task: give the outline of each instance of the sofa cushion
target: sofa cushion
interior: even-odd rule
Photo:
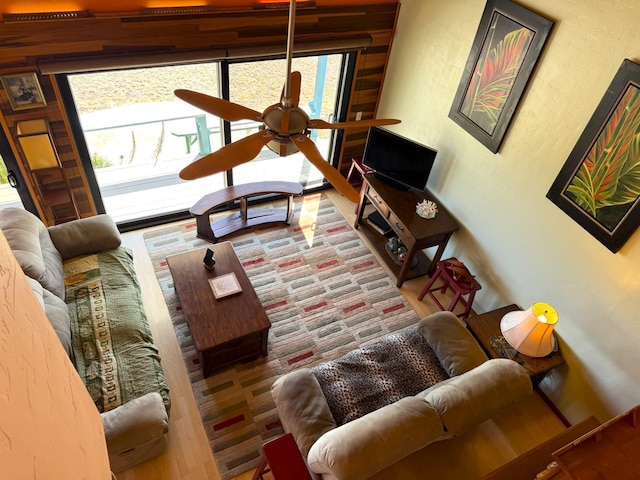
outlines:
[[[48,228],[51,239],[64,260],[81,255],[96,253],[105,250],[116,248],[121,245],[121,238],[115,223],[110,216],[104,214],[72,221]]]
[[[418,397],[423,398],[437,410],[441,417],[448,434],[456,435],[496,415],[505,408],[529,395],[532,391],[532,384],[528,374],[523,367],[514,361],[506,359],[491,359],[474,369],[422,393]]]
[[[117,408],[101,415],[109,453],[109,460],[112,471],[119,472],[156,455],[162,452],[166,447],[166,438],[168,430],[168,416],[161,397],[156,391],[132,400]]]
[[[11,207],[12,208],[0,209],[0,228],[3,232],[11,248],[13,253],[25,274],[39,282],[45,289],[64,300],[65,293],[62,260],[61,256],[55,247],[44,224],[34,215],[24,209]]]
[[[443,433],[443,426],[437,412],[425,400],[415,397],[406,397],[402,399],[326,433],[311,447],[307,458],[310,469],[315,473],[328,474],[330,478],[349,480],[364,480],[438,439]]]
[[[277,379],[272,386],[271,390],[284,430],[292,434],[303,455],[306,456],[313,443],[323,434],[336,427],[335,423],[317,380],[308,368],[300,368]]]
[[[485,362],[488,358],[472,335],[456,315],[447,311],[442,311],[431,315],[420,321],[418,328],[434,351],[440,363],[450,377],[457,376],[474,368]]]
[[[167,412],[170,407],[169,391],[164,376],[157,347],[153,343],[143,304],[130,250],[123,247],[66,261],[64,266],[67,285],[67,300],[72,330],[72,343],[75,354],[77,369],[100,412],[105,412],[151,392],[158,392],[163,398]]]
[[[26,277],[34,293],[53,328],[67,354],[73,361],[73,356],[71,344],[71,329],[67,306],[65,302],[61,299],[42,287],[40,283],[30,277]]]

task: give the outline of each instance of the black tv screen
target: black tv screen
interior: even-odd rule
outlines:
[[[413,141],[380,127],[372,127],[369,131],[363,157],[363,164],[374,170],[377,177],[398,188],[407,190],[412,188],[424,190],[437,153],[436,150]]]

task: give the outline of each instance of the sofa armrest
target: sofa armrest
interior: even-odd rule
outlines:
[[[54,226],[48,228],[49,234],[56,248],[59,252],[64,260],[80,255],[96,253],[101,251],[118,247],[121,243],[121,237],[116,225],[112,218],[105,214],[80,219]]]
[[[312,444],[327,431],[334,429],[336,425],[318,381],[308,368],[301,368],[277,379],[274,383],[271,390],[284,431],[292,434],[303,456],[306,456]]]
[[[447,432],[452,435],[456,435],[493,417],[509,406],[525,398],[532,393],[533,389],[529,375],[522,366],[512,360],[504,359],[492,359],[470,371],[426,390],[418,396],[423,398],[437,410],[441,417]]]
[[[168,431],[168,416],[160,394],[152,392],[124,404],[112,410],[101,414],[107,445],[111,469],[115,472],[122,471],[132,466],[157,455],[163,451],[166,446],[166,435]]]
[[[405,397],[397,402],[387,405],[364,416],[347,423],[322,435],[311,447],[307,459],[309,467],[313,472],[320,474],[327,478],[346,480],[358,480],[368,478],[440,438],[444,432],[443,426],[437,412],[423,399],[415,397]]]
[[[442,311],[430,315],[419,322],[418,328],[435,353],[440,363],[450,377],[456,376],[466,372],[484,363],[488,358],[480,346],[459,318],[454,314],[448,311]]]

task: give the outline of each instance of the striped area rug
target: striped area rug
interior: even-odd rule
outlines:
[[[270,392],[273,381],[286,372],[336,358],[369,341],[418,321],[417,315],[397,289],[395,284],[331,201],[323,193],[297,199],[293,221],[290,226],[279,225],[247,231],[229,238],[271,321],[267,357],[236,365],[204,379],[188,328],[175,293],[166,260],[166,256],[210,245],[196,237],[195,221],[186,221],[144,236],[185,359],[193,390],[216,462],[223,478],[227,480],[258,466],[261,444],[283,432]]]

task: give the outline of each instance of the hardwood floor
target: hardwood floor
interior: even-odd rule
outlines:
[[[197,409],[178,343],[142,237],[143,233],[154,228],[123,234],[123,244],[133,250],[147,314],[155,342],[161,353],[163,366],[171,392],[172,408],[170,417],[169,446],[166,453],[117,475],[117,480],[187,480],[220,479]],[[429,477],[428,471],[434,475],[430,478],[467,480],[480,477],[527,450],[563,431],[564,425],[538,395],[534,394],[529,399],[506,412],[500,418],[485,422],[473,431],[457,438],[435,443],[416,453],[397,465],[377,475],[375,479],[421,479]],[[428,278],[423,277],[405,282],[401,291],[421,318],[436,311],[437,307],[426,297],[421,303],[416,299]],[[350,223],[355,219],[354,205],[331,189],[328,193]],[[250,480],[253,472],[247,472],[236,480]]]

